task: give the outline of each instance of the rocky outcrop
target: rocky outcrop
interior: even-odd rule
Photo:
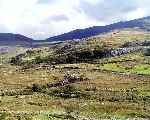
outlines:
[[[88,80],[90,79],[86,78],[75,76],[65,76],[63,80],[53,83],[50,83],[46,85],[50,88],[55,87],[59,87],[69,84],[82,81]]]
[[[138,41],[128,42],[123,45],[123,47],[130,47],[143,46],[150,46],[150,40],[136,40]]]
[[[142,51],[146,48],[131,47],[129,48],[119,48],[112,50],[106,51],[103,53],[104,57],[113,57],[122,55],[135,52]]]

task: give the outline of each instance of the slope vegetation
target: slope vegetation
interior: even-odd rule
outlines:
[[[0,119],[23,120],[67,120],[92,120],[115,119],[120,120],[125,119],[150,119],[150,68],[150,48],[149,50],[150,33],[135,29],[125,29],[123,30],[118,30],[105,34],[89,38],[76,41],[68,41],[54,45],[50,47],[34,48],[20,54],[15,57],[11,58],[11,60],[0,65]]]

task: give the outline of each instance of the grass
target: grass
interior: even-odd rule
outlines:
[[[51,111],[50,114],[52,111],[56,114],[60,113],[60,115],[66,115],[71,110],[71,114],[75,114],[75,116],[79,115],[80,116],[98,118],[104,116],[102,117],[113,116],[119,116],[134,117],[138,114],[138,117],[148,117],[149,111],[149,105],[150,105],[148,101],[149,97],[145,98],[147,96],[148,96],[149,91],[149,87],[150,87],[148,83],[149,79],[149,77],[144,77],[144,78],[139,76],[135,77],[135,76],[132,77],[116,75],[111,73],[106,73],[95,71],[85,71],[84,68],[81,72],[88,76],[89,78],[94,76],[94,80],[90,81],[79,82],[77,83],[72,84],[75,88],[76,90],[80,90],[80,92],[85,94],[86,92],[87,97],[77,98],[68,98],[66,99],[48,94],[38,93],[34,93],[34,92],[30,95],[18,95],[8,96],[6,95],[1,97],[1,110],[16,111],[26,111],[30,113],[38,111]],[[38,115],[34,117],[40,119],[47,117],[44,115]],[[70,74],[74,73],[75,74],[79,73],[77,72],[79,71],[74,70],[70,70]],[[24,85],[28,86],[28,85],[29,84],[33,84],[27,81],[27,85],[24,80]],[[127,94],[131,94],[131,98],[125,98],[129,95]],[[61,72],[63,70],[65,75],[66,70],[61,68]],[[41,79],[41,82],[36,82],[39,84],[44,84]],[[49,92],[54,90],[52,89],[47,89]],[[146,104],[142,99],[146,99]],[[34,75],[33,77],[30,77],[30,79],[34,79]],[[134,97],[133,101],[132,99],[132,94]],[[15,86],[18,88],[19,86],[20,85]],[[56,90],[59,89],[60,88],[56,88]],[[143,96],[143,98],[142,97],[139,96]],[[110,77],[105,77],[108,76]],[[138,91],[137,93],[135,92]]]
[[[150,67],[149,60],[148,62],[149,57],[145,56],[144,55],[140,53],[141,54],[130,54],[122,56],[112,58],[108,59],[109,58],[105,59],[99,61],[103,64],[98,65],[98,66],[100,69],[112,71],[119,72],[127,73],[140,74],[150,75]]]
[[[150,69],[149,56],[146,56],[142,53],[132,53],[127,55],[91,60],[93,61],[84,62],[60,64],[53,65],[45,64],[35,64],[31,67],[13,65],[8,62],[2,62],[0,66],[0,119],[23,120],[63,120],[67,119],[71,120],[75,118],[79,119],[105,119],[103,118],[112,119],[116,119],[120,120],[129,118],[150,119]],[[48,56],[52,57],[56,55],[59,59],[57,52],[62,55],[61,51],[64,45],[69,44],[75,47],[62,51],[68,52],[76,50],[82,50],[81,47],[91,49],[98,45],[98,48],[102,48],[107,44],[104,49],[106,49],[108,46],[116,48],[119,47],[128,41],[133,41],[135,40],[149,38],[149,34],[138,31],[124,30],[125,31],[120,31],[115,34],[109,33],[102,35],[98,38],[91,38],[86,41],[80,43],[72,41],[58,44],[55,48],[51,49],[47,48],[37,48],[32,50],[25,53],[22,59],[24,61],[31,61],[39,56],[43,59]],[[81,76],[85,78],[89,78],[89,80],[83,81],[78,81],[74,83],[64,86],[53,88],[48,88],[46,84],[57,82],[61,80],[64,80],[66,75]],[[2,55],[5,59],[9,60],[8,58],[13,57],[9,54],[4,54],[6,55]],[[33,90],[33,86],[40,89]]]
[[[88,40],[78,41],[69,41],[61,43],[52,48],[45,48],[47,47],[33,49],[28,51],[18,60],[18,64],[23,64],[27,66],[29,66],[33,64],[45,63],[52,64],[62,64],[81,62],[85,62],[93,60],[97,57],[100,58],[104,57],[99,55],[101,54],[100,53],[105,51],[108,50],[122,47],[125,43],[130,42],[141,40],[149,40],[150,36],[148,32],[138,31],[140,30],[127,29],[123,29],[125,30],[121,30],[115,31],[98,36],[90,38],[86,39]]]
[[[142,74],[146,74],[149,75],[150,73],[150,65],[145,65],[147,64],[143,65],[143,64],[132,66],[134,67],[128,66],[123,66],[120,64],[104,64],[104,65],[100,67],[103,69],[113,71],[119,72],[130,73]]]

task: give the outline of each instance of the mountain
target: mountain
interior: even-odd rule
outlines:
[[[17,46],[15,45],[24,46],[31,46],[33,41],[33,39],[29,38],[19,34],[5,33],[0,33],[0,45],[3,46]]]
[[[30,46],[28,47],[41,46],[47,44],[47,42],[58,41],[63,41],[67,40],[80,39],[89,37],[98,35],[104,33],[110,32],[114,30],[122,29],[127,28],[137,28],[141,29],[145,31],[150,31],[150,16],[148,17],[142,18],[129,21],[121,22],[116,23],[104,26],[96,26],[83,29],[79,29],[60,35],[48,38],[49,39],[37,41],[27,37],[19,34],[5,33],[0,33],[0,45],[3,46],[4,45],[9,46],[7,45],[13,46],[17,46],[15,45],[22,46]]]
[[[14,47],[12,46],[16,47],[15,46],[27,47],[31,48],[29,47],[35,47],[33,48],[37,47],[44,46],[49,46],[55,44],[55,42],[50,42],[43,40],[35,40],[27,37],[20,34],[6,33],[0,33],[0,46],[9,46]]]
[[[104,33],[112,31],[117,29],[132,28],[139,28],[145,31],[150,31],[150,16],[142,18],[129,21],[121,22],[116,23],[104,26],[96,26],[84,29],[79,29],[60,35],[48,38],[48,39],[45,40],[49,41],[63,41],[67,40],[80,39],[89,37],[101,34],[102,33]]]

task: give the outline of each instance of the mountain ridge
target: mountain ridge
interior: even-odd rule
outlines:
[[[63,41],[67,40],[80,39],[94,36],[104,33],[110,32],[117,29],[132,28],[139,28],[143,30],[150,31],[150,16],[142,18],[141,18],[128,21],[123,21],[119,22],[104,26],[95,26],[83,29],[77,29],[70,32],[66,33],[56,36],[51,37],[46,39],[46,41]]]
[[[129,28],[138,28],[145,31],[150,31],[150,16],[142,18],[128,21],[125,21],[119,22],[104,26],[95,26],[83,29],[77,29],[70,32],[65,33],[60,35],[51,37],[44,40],[35,40],[33,39],[20,34],[6,33],[0,33],[0,45],[11,45],[32,46],[32,45],[41,43],[57,41],[64,41],[68,40],[81,39],[90,37],[99,35],[101,34],[110,32],[115,30]]]
[[[5,45],[3,46],[7,45],[5,46],[9,45],[13,45],[11,46],[17,45],[26,46],[30,46],[34,40],[25,36],[20,34],[6,33],[0,33],[0,45]]]

